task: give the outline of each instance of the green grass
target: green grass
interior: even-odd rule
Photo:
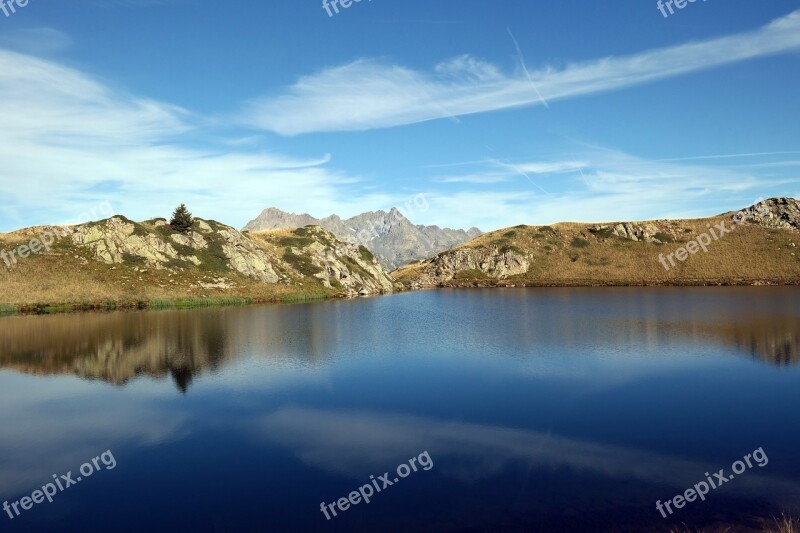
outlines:
[[[147,307],[154,310],[163,309],[186,309],[208,307],[231,306],[242,306],[252,304],[253,300],[248,298],[229,296],[217,296],[219,297],[199,298],[159,299],[148,302]]]
[[[458,271],[455,275],[454,279],[459,281],[480,280],[484,280],[489,279],[489,276],[485,273],[479,270],[475,269],[468,270]]]
[[[663,243],[670,243],[674,242],[674,239],[669,235],[662,232],[659,232],[654,235],[654,237]]]
[[[497,247],[500,253],[514,252],[524,256],[524,251],[520,248],[514,245],[509,239],[505,238],[501,238],[491,242],[490,245]]]
[[[11,305],[4,305],[0,304],[0,316],[9,316],[14,315],[19,313],[19,308],[15,306]]]
[[[520,255],[524,255],[525,252],[520,248],[509,243],[510,244],[505,244],[500,247],[499,250],[501,254],[504,254],[509,252],[513,252]]]
[[[313,264],[310,258],[296,255],[288,248],[283,255],[283,259],[296,270],[302,274],[308,276],[313,276],[323,271],[323,269]]]
[[[283,247],[298,248],[303,248],[312,244],[315,242],[313,238],[305,237],[285,237],[278,241],[279,245]]]
[[[125,264],[129,266],[141,266],[146,264],[146,261],[144,257],[131,254],[127,252],[123,252],[122,257]]]
[[[548,226],[543,226],[539,228],[539,232],[546,233],[544,232],[548,233],[555,234],[555,230],[552,227]]]
[[[287,295],[282,297],[281,300],[284,303],[300,303],[305,302],[326,300],[330,297],[328,294],[322,293],[297,293],[295,294]]]
[[[226,273],[231,271],[227,258],[223,250],[221,243],[216,240],[207,238],[208,247],[204,249],[192,249],[192,254],[201,262],[203,270],[218,273]]]
[[[373,262],[375,259],[374,255],[367,248],[363,246],[359,246],[359,251],[361,256],[365,261],[369,262]]]
[[[574,237],[570,245],[575,248],[586,248],[590,246],[590,245],[589,241],[579,237]]]
[[[594,231],[593,234],[597,237],[603,239],[608,239],[612,238],[616,236],[611,228],[605,228]]]

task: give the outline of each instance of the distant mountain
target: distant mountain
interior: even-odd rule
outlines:
[[[275,208],[268,208],[245,226],[244,230],[254,232],[277,229],[293,229],[311,225],[316,225],[328,230],[341,240],[364,246],[374,253],[383,267],[391,270],[415,261],[427,258],[474,239],[483,234],[478,228],[472,228],[467,231],[412,224],[398,209],[392,208],[390,212],[381,211],[364,213],[349,219],[344,220],[335,215],[320,219],[307,214],[298,215]]]

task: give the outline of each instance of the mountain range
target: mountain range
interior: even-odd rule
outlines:
[[[215,221],[195,218],[190,228],[179,231],[162,218],[134,222],[121,215],[65,228],[32,227],[0,235],[0,314],[131,307],[150,308],[367,296],[434,287],[635,286],[800,284],[800,202],[791,198],[771,198],[748,208],[701,219],[666,219],[637,222],[576,223],[564,222],[545,226],[521,225],[487,233],[388,272],[368,247],[338,238],[333,232],[314,224],[315,218],[270,211],[260,223],[291,226],[308,223],[299,228],[240,231]],[[398,264],[425,250],[447,246],[447,239],[468,236],[467,232],[413,226],[395,210],[388,213],[367,213],[354,222],[330,217],[326,222],[353,239],[360,235]]]
[[[254,232],[277,229],[294,229],[312,225],[319,226],[331,232],[341,241],[364,246],[370,250],[386,270],[392,270],[412,262],[427,258],[476,238],[483,233],[474,227],[466,231],[432,226],[414,225],[396,208],[392,208],[388,213],[384,211],[368,212],[346,219],[334,215],[321,219],[305,214],[288,213],[274,207],[266,209],[255,219],[251,221],[244,227],[245,231]]]

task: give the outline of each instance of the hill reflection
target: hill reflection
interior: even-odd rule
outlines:
[[[775,366],[796,365],[800,359],[800,320],[791,312],[709,314],[693,305],[681,313],[649,296],[616,293],[602,297],[603,306],[597,305],[597,294],[561,293],[548,301],[545,292],[528,298],[522,293],[495,293],[488,297],[482,293],[464,296],[443,295],[444,298],[464,298],[465,305],[445,308],[433,293],[370,300],[289,306],[267,306],[204,310],[13,317],[0,320],[0,370],[11,370],[32,375],[71,375],[121,386],[140,376],[173,380],[178,390],[185,393],[199,375],[214,372],[241,357],[256,357],[294,365],[319,365],[343,354],[395,354],[440,350],[436,353],[519,354],[531,358],[543,346],[584,351],[593,348],[613,347],[619,358],[646,348],[656,355],[661,347],[678,342],[716,345]],[[633,301],[637,304],[628,308],[620,304]]]

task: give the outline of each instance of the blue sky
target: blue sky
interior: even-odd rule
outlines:
[[[0,20],[0,231],[75,220],[105,202],[134,220],[168,215],[177,203],[186,202],[195,215],[240,227],[268,206],[320,216],[336,213],[343,216],[404,205],[423,194],[428,207],[406,213],[414,222],[489,230],[519,224],[705,216],[741,207],[768,196],[800,196],[800,7],[796,0],[693,2],[665,19],[653,0],[531,2],[527,0],[479,1],[364,0],[330,17],[319,1],[218,2],[199,0],[31,0]]]

